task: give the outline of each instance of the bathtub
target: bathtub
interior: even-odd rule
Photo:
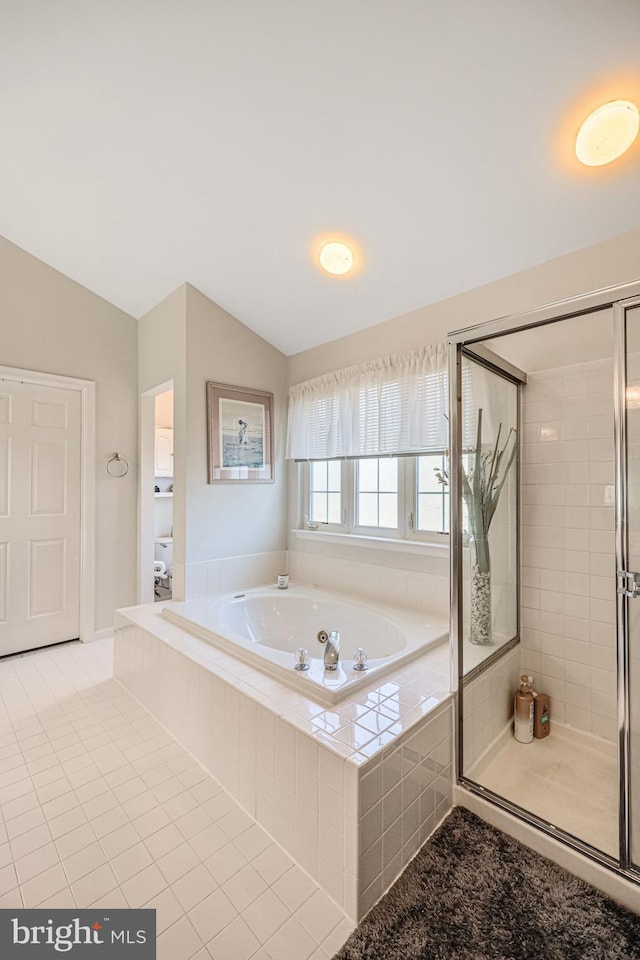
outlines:
[[[434,618],[358,600],[297,584],[291,584],[286,591],[271,587],[262,587],[219,597],[167,603],[161,614],[165,619],[223,650],[256,666],[320,703],[335,704],[361,686],[423,653],[427,648],[444,642],[448,636],[448,625]],[[339,631],[341,639],[340,660],[336,671],[324,670],[324,647],[317,639],[319,631]],[[303,672],[294,670],[295,654],[299,647],[305,647],[311,656],[310,669]],[[364,647],[368,655],[368,670],[360,672],[354,670],[353,654],[357,647]]]

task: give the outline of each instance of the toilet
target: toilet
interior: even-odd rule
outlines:
[[[172,598],[172,542],[160,542],[156,541],[154,549],[154,600],[158,601]]]

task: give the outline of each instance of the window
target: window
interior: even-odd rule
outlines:
[[[318,461],[310,463],[310,484],[309,507],[307,514],[310,524],[342,524],[342,494],[341,463],[337,461]]]
[[[305,494],[304,510],[306,526],[315,529],[381,537],[438,541],[448,530],[449,487],[438,480],[437,471],[444,477],[445,453],[439,452],[434,454],[400,457],[371,457],[348,460],[324,460],[301,464]]]
[[[437,540],[447,532],[448,487],[439,483],[435,471],[444,469],[444,454],[448,441],[447,349],[444,342],[415,348],[328,373],[292,386],[289,395],[286,458],[300,461],[301,490],[304,498],[303,512],[307,527],[379,538]]]
[[[417,456],[417,483],[416,526],[419,531],[432,531],[444,533],[449,533],[449,486],[439,480],[437,476],[446,477],[446,456],[442,454]]]
[[[398,458],[368,458],[355,461],[356,483],[357,494],[356,499],[356,523],[358,527],[398,529]]]

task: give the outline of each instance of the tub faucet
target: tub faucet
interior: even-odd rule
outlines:
[[[340,634],[336,631],[331,631],[326,642],[324,654],[324,666],[325,670],[333,671],[337,670],[339,658],[340,646]]]

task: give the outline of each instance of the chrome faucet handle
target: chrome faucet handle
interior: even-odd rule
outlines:
[[[368,655],[365,649],[359,646],[354,652],[353,659],[354,660],[353,669],[357,671],[366,671],[368,667],[367,661]]]
[[[299,647],[294,655],[294,669],[298,671],[307,671],[310,667],[310,659],[309,654],[306,648]]]

